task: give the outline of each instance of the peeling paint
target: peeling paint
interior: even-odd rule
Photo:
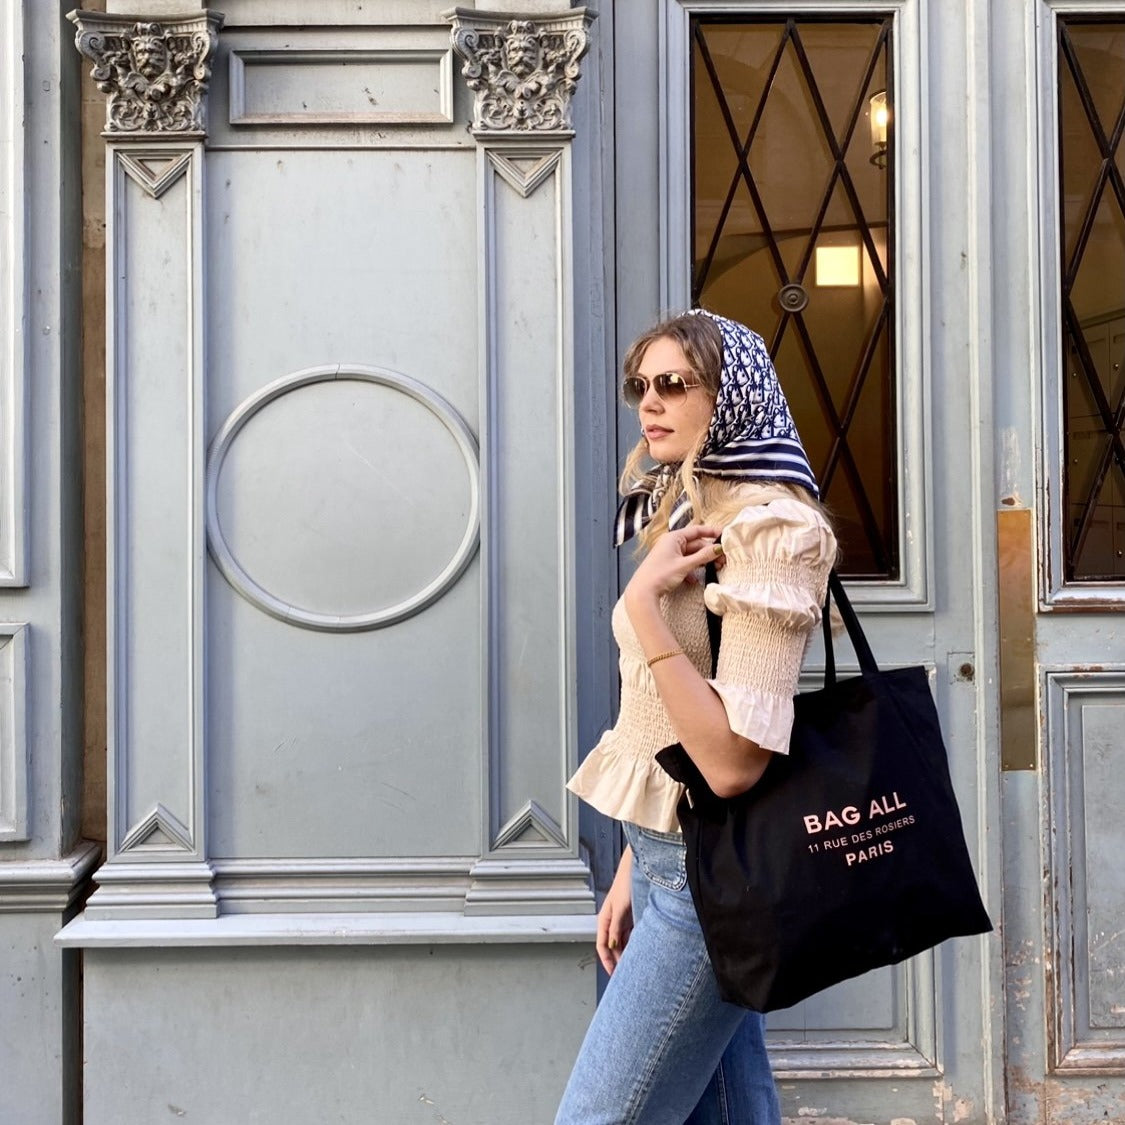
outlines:
[[[423,1092],[419,1096],[419,1102],[433,1109],[435,1121],[440,1125],[453,1125],[448,1119],[436,1109],[435,1102]]]
[[[1008,1070],[1009,1100],[1010,1111],[1015,1102],[1013,1095],[1021,1095],[1028,1101],[1019,1117],[1011,1120],[1022,1122],[1048,1123],[1052,1125],[1121,1125],[1125,1120],[1125,1090],[1102,1081],[1085,1084],[1078,1076],[1064,1081],[1053,1078],[1040,1079],[1032,1077],[1022,1067],[1014,1066]]]
[[[1004,427],[1001,433],[1001,503],[1006,506],[1022,507],[1019,490],[1022,468],[1022,460],[1019,430],[1015,427]]]
[[[952,1097],[952,1090],[941,1079],[936,1079],[933,1083],[932,1090],[935,1106],[935,1119],[939,1122],[944,1122],[945,1118],[944,1106],[946,1101]]]
[[[837,1117],[802,1117],[798,1118],[784,1117],[781,1125],[874,1125],[876,1123]]]

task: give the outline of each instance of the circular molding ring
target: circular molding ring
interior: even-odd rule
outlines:
[[[208,547],[214,561],[232,587],[255,606],[282,621],[305,628],[324,631],[352,632],[382,628],[415,615],[440,598],[459,578],[473,558],[479,541],[480,499],[479,455],[476,440],[463,418],[447,400],[427,386],[401,373],[376,367],[340,364],[309,368],[278,378],[242,402],[228,417],[210,445],[206,474],[206,520]],[[436,416],[454,438],[464,460],[470,483],[470,510],[464,535],[448,564],[426,587],[402,602],[371,613],[347,615],[324,614],[290,604],[256,583],[238,562],[226,540],[218,517],[217,488],[223,464],[232,444],[248,421],[274,400],[302,387],[337,380],[353,380],[384,386],[408,395]]]

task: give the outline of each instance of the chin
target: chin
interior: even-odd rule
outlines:
[[[682,460],[682,454],[672,447],[672,443],[665,441],[655,441],[645,438],[650,457],[658,460],[668,462]]]

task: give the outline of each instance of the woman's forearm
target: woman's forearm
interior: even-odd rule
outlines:
[[[758,780],[768,764],[770,752],[731,731],[725,707],[719,697],[686,656],[677,655],[649,665],[657,688],[678,739],[717,795],[727,797],[743,792]],[[647,659],[679,648],[679,644],[660,611],[659,596],[644,590],[626,589],[625,608]]]

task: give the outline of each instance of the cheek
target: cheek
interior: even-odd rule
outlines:
[[[709,427],[714,409],[714,400],[702,397],[697,400],[693,414],[694,429],[700,433],[705,433]]]

